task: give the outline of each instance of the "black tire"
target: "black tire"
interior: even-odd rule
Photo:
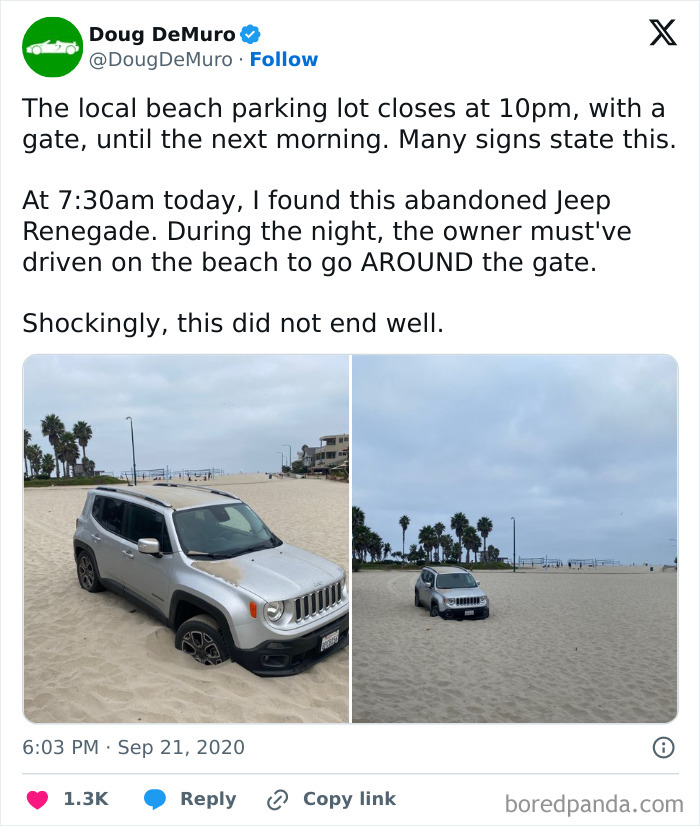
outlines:
[[[177,630],[175,641],[176,647],[191,656],[198,662],[208,666],[221,664],[230,658],[225,640],[215,620],[207,615],[198,615],[184,622]]]
[[[433,617],[441,616],[439,609],[437,604],[433,603],[431,606],[430,611],[430,616]]]
[[[421,607],[420,603],[419,598],[418,590],[416,589],[414,593],[414,605],[417,607]]]
[[[95,593],[105,590],[100,580],[96,562],[92,553],[86,550],[80,550],[76,561],[77,565],[77,574],[81,588],[91,593]]]

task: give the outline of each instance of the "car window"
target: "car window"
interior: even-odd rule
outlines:
[[[137,545],[139,539],[148,538],[158,539],[163,553],[171,553],[171,548],[164,516],[160,513],[146,507],[130,504],[129,511],[124,533],[124,537]]]
[[[437,587],[442,589],[459,588],[473,588],[477,587],[476,582],[472,575],[466,571],[456,573],[440,574],[437,579]]]
[[[102,505],[101,510],[96,518],[99,523],[109,531],[122,536],[122,528],[125,505],[124,501],[107,497],[95,497],[102,500]],[[93,506],[93,515],[96,509]]]
[[[101,514],[102,502],[104,501],[104,497],[98,497],[93,498],[92,515],[95,520],[99,522],[101,521]]]

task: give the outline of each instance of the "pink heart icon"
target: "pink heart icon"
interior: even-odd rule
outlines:
[[[46,804],[48,800],[48,796],[47,792],[43,791],[30,791],[27,795],[27,800],[31,806],[38,810]]]

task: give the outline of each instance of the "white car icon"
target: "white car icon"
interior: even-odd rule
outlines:
[[[46,54],[63,54],[72,55],[76,53],[80,48],[75,41],[71,42],[65,42],[58,40],[52,43],[49,39],[43,43],[33,44],[26,48],[26,52],[33,55]]]

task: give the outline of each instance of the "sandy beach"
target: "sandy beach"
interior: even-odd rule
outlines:
[[[444,621],[413,605],[413,588],[418,572],[392,571],[363,571],[353,576],[353,721],[369,723],[530,722],[567,723],[664,723],[675,717],[677,702],[677,574],[633,567],[572,570],[568,568],[511,572],[474,572],[491,599],[491,617],[481,621]]]
[[[86,487],[25,489],[24,534],[24,687],[25,715],[32,722],[257,723],[332,723],[349,721],[347,648],[298,676],[261,679],[232,662],[207,669],[174,648],[174,633],[124,599],[108,592],[91,594],[79,588],[71,544],[76,520],[84,505]],[[348,569],[348,485],[321,480],[269,479],[266,474],[219,477],[207,484],[234,493],[254,508],[274,532],[290,543],[326,557]]]

